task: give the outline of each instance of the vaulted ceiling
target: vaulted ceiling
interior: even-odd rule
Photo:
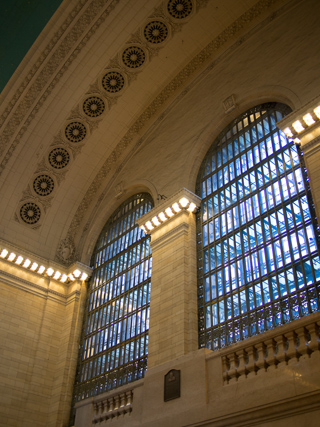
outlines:
[[[161,0],[65,0],[61,5],[32,47],[3,91],[0,100],[0,187],[2,202],[0,206],[0,237],[22,248],[67,265],[76,259],[88,263],[96,240],[104,222],[122,200],[140,190],[150,191],[156,202],[157,194],[171,193],[186,185],[194,192],[196,172],[212,138],[239,112],[234,95],[236,86],[244,106],[252,106],[250,87],[260,88],[283,83],[279,80],[262,81],[260,70],[265,69],[266,63],[255,59],[263,54],[252,40],[277,18],[280,35],[281,18],[289,6],[294,7],[300,1],[280,0]],[[297,106],[300,101],[284,87],[280,101],[296,99]],[[261,40],[261,45],[278,43],[278,33],[270,33],[269,39]],[[256,67],[256,73],[246,76],[248,66]],[[288,22],[283,25],[289,31],[297,22]],[[269,100],[264,89],[260,89],[262,100]],[[285,42],[279,52],[279,59],[286,49]],[[228,59],[232,55],[234,59],[232,67]],[[214,132],[211,124],[214,116],[215,120]]]

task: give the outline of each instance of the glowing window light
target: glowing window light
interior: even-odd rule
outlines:
[[[168,217],[172,217],[174,214],[171,209],[172,208],[168,208],[165,210],[165,214],[166,213]]]
[[[309,113],[304,116],[303,117],[304,122],[309,126],[313,125],[315,122],[315,121],[310,113]]]
[[[293,134],[290,128],[289,127],[285,129],[284,128],[284,133],[285,133],[287,137],[293,137]]]
[[[150,232],[154,227],[151,222],[152,221],[148,221],[145,225]]]
[[[3,258],[4,258],[8,255],[8,251],[5,249],[4,248],[1,252],[0,256]]]
[[[59,271],[56,271],[53,277],[53,279],[58,280],[60,278],[61,274]]]
[[[38,265],[36,262],[33,262],[32,266],[29,268],[33,271],[35,271],[37,269]]]
[[[54,271],[52,268],[48,268],[46,272],[48,276],[53,276],[51,275],[55,272]]]
[[[24,264],[23,262],[23,267],[26,268],[28,268],[30,266],[31,262],[29,259],[25,259]]]
[[[41,265],[38,270],[38,273],[41,274],[45,271],[45,267],[42,265]]]
[[[189,201],[187,198],[184,197],[179,200],[179,205],[180,203],[181,207],[185,208],[190,202]]]
[[[88,276],[84,271],[81,276],[81,280],[83,281],[87,279]]]
[[[64,283],[64,281],[65,283],[68,277],[66,274],[63,274],[60,280],[60,281]]]
[[[174,203],[172,206],[173,209],[177,214],[180,210],[181,212],[181,209],[178,204],[179,203]]]
[[[24,258],[22,256],[18,256],[18,257],[15,262],[16,264],[20,265],[22,262]]]
[[[13,261],[15,259],[16,255],[17,254],[15,254],[12,252],[11,252],[8,258],[9,261]]]
[[[153,217],[151,221],[152,221],[152,223],[156,226],[160,225],[160,222],[157,216],[156,216],[154,217]]]
[[[73,271],[73,275],[77,278],[81,275],[81,271],[77,269]]]
[[[293,128],[297,131],[296,132],[300,133],[304,130],[306,129],[304,128],[299,120],[298,120],[292,124]]]
[[[195,204],[191,202],[187,210],[191,212],[195,212],[193,211],[196,209],[196,205]]]
[[[315,108],[314,111],[314,112],[319,119],[320,119],[320,106],[319,106]]]
[[[161,213],[160,212],[158,216],[162,222],[166,221],[168,219],[165,214],[166,213],[162,212]]]

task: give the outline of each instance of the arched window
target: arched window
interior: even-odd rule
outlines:
[[[219,136],[209,151],[199,172],[197,184],[197,194],[202,197],[202,207],[198,217],[198,234],[199,344],[214,350],[286,323],[318,310],[320,270],[317,227],[306,171],[303,162],[303,157],[298,148],[274,124],[289,112],[287,106],[273,103],[261,105],[248,111],[229,125]]]
[[[88,301],[79,357],[79,363],[75,391],[76,401],[117,387],[143,377],[147,366],[150,293],[151,280],[152,258],[150,250],[150,239],[134,222],[153,207],[153,202],[149,194],[144,193],[135,195],[122,204],[109,219],[102,231],[97,242],[92,259],[94,270],[88,294]]]

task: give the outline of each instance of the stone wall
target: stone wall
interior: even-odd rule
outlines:
[[[78,348],[79,336],[81,324],[79,324],[85,295],[85,285],[78,281],[68,285],[59,283],[49,278],[39,277],[34,273],[22,271],[5,261],[1,261],[0,270],[0,373],[2,385],[0,391],[0,427],[15,426],[64,426],[68,423]]]

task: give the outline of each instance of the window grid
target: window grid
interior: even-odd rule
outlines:
[[[152,259],[150,244],[150,238],[134,223],[138,218],[146,213],[154,206],[150,195],[144,193],[134,196],[121,205],[109,220],[100,235],[92,259],[94,270],[90,285],[89,294],[79,356],[79,362],[75,392],[75,397],[77,401],[120,386],[143,377],[147,366],[149,317]]]
[[[310,206],[310,194],[305,169],[301,164],[297,147],[286,139],[285,135],[274,126],[286,112],[283,106],[269,104],[251,110],[236,121],[218,138],[218,143],[208,154],[199,174],[197,193],[202,196],[202,208],[198,218],[199,346],[217,349],[318,310],[320,263],[313,210]]]

